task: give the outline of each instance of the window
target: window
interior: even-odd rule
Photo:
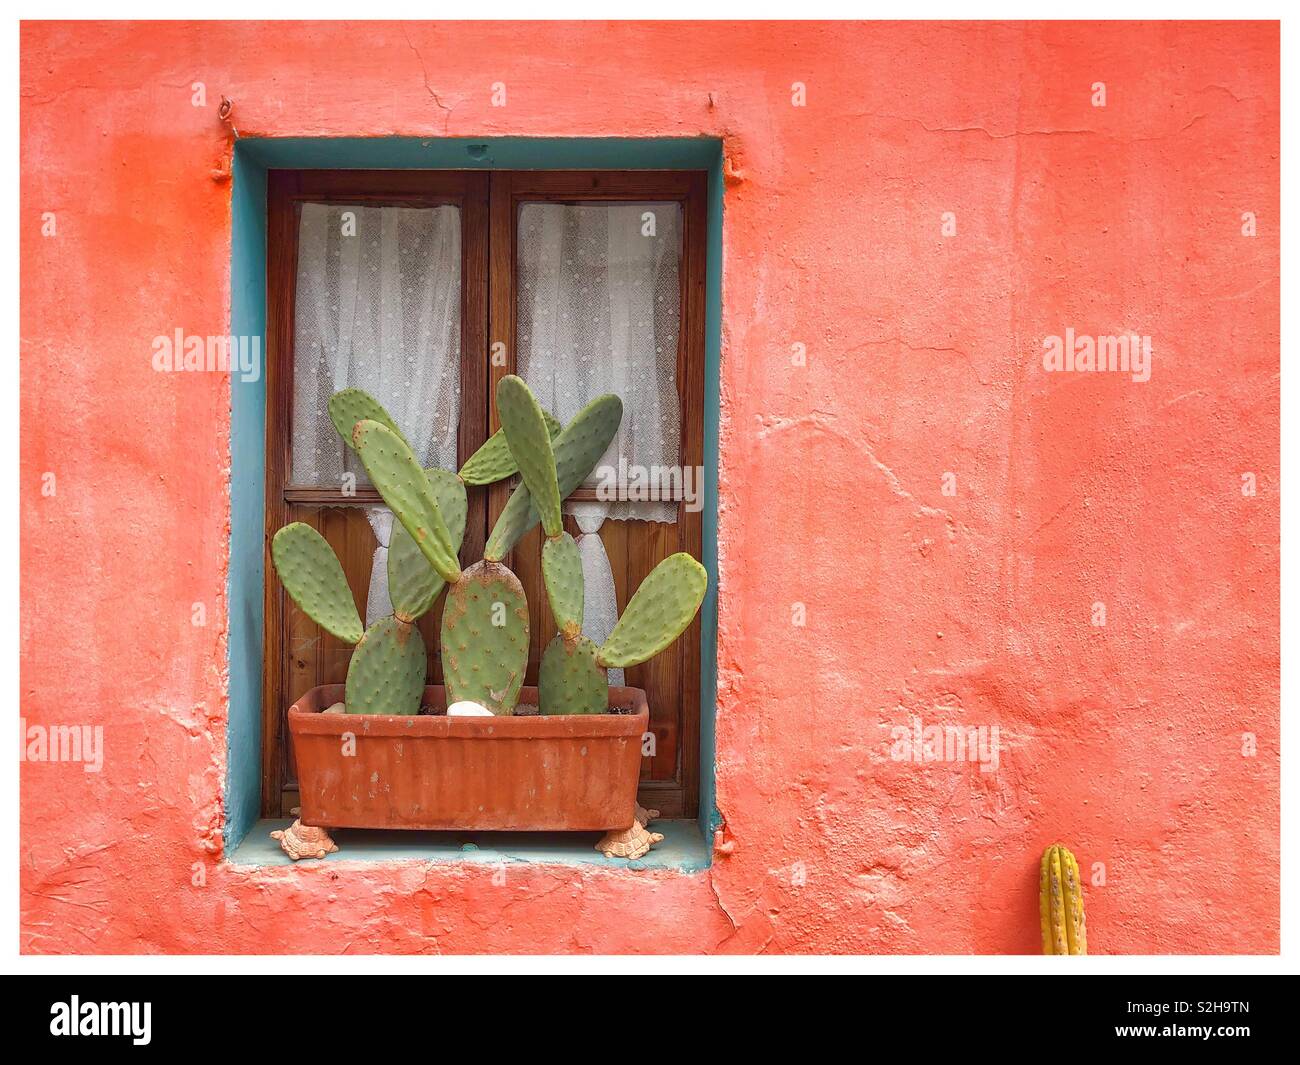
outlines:
[[[580,487],[566,502],[565,526],[580,542],[589,585],[588,633],[599,639],[655,564],[680,549],[701,557],[704,375],[705,173],[692,171],[271,171],[268,186],[266,539],[289,520],[311,523],[333,545],[367,621],[389,612],[382,560],[391,519],[359,465],[329,426],[325,405],[331,392],[352,385],[374,393],[406,431],[424,464],[456,468],[497,428],[492,392],[499,376],[519,372],[556,416],[565,422],[593,395],[614,391],[626,402],[624,419],[606,478]],[[285,816],[297,802],[296,774],[284,716],[289,705],[315,684],[343,682],[352,649],[316,627],[282,591],[268,562],[265,594],[263,816]],[[655,753],[643,760],[640,801],[672,817],[696,817],[699,803],[700,622],[698,618],[678,642],[656,659],[626,671],[624,682],[648,691]],[[538,661],[554,630],[540,575],[540,531],[523,538],[508,561],[529,595],[533,641],[526,684],[535,684]],[[473,490],[461,562],[476,562],[511,484]],[[438,603],[419,623],[429,650],[429,683],[440,683]],[[656,469],[679,473],[646,493]],[[622,490],[610,501],[611,475]]]

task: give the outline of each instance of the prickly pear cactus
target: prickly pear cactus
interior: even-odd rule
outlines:
[[[606,670],[597,664],[598,647],[583,635],[568,637],[558,633],[545,649],[539,671],[539,708],[542,715],[603,714],[608,711],[608,680]]]
[[[461,480],[467,485],[487,485],[514,475],[520,470],[511,452],[503,429],[498,429],[463,465],[459,474]],[[543,409],[542,416],[547,428],[549,438],[553,440],[562,430],[561,422]]]
[[[396,616],[408,622],[418,620],[430,609],[446,583],[434,569],[400,522],[394,521],[391,531],[386,564],[389,596]]]
[[[311,618],[332,634],[355,645],[345,684],[345,712],[356,714],[417,714],[420,706],[426,671],[426,658],[422,636],[409,622],[424,612],[441,586],[441,579],[410,540],[411,550],[399,549],[393,588],[403,616],[383,618],[364,630],[340,563],[322,536],[303,523],[293,523],[278,531],[271,544],[272,559],[285,589]],[[361,422],[374,427],[408,451],[404,438],[380,403],[359,389],[346,389],[332,397],[329,405],[331,420],[343,439],[354,447],[354,431]],[[463,533],[465,506],[463,485],[459,485],[459,513],[457,517],[456,488],[445,482],[445,471],[433,471],[432,478],[446,493],[448,507],[457,523],[457,545]],[[421,471],[425,492],[432,494],[429,481]],[[438,581],[438,589],[430,589],[431,582]]]
[[[561,499],[567,497],[585,480],[605,452],[617,431],[622,415],[622,402],[617,396],[603,395],[589,402],[554,439],[551,444],[555,460],[558,491]],[[525,484],[517,487],[499,516],[485,548],[484,557],[495,562],[503,559],[523,535],[540,522],[539,513]]]
[[[400,521],[394,521],[390,535],[387,565],[389,595],[397,618],[408,621],[416,620],[429,610],[445,585],[445,581],[429,562]],[[425,471],[440,513],[445,520],[451,541],[457,552],[463,539],[467,517],[468,504],[465,486],[458,476],[446,470],[433,468]]]
[[[387,564],[389,592],[396,616],[405,621],[415,621],[430,608],[446,581],[431,565],[402,523],[396,520],[391,530]],[[356,428],[363,421],[376,422],[390,431],[409,449],[409,445],[397,425],[382,405],[363,389],[349,388],[334,394],[329,401],[330,417],[336,429],[349,448],[357,451]],[[458,553],[463,538],[467,509],[465,483],[456,475],[438,467],[424,471],[440,515],[446,524],[453,553]]]
[[[427,476],[402,438],[379,422],[367,419],[357,423],[353,430],[353,443],[376,489],[434,568],[445,581],[454,584],[461,576],[457,558],[458,544],[453,544],[450,532],[441,514]]]
[[[707,571],[688,554],[678,553],[661,562],[639,587],[605,644],[598,649],[590,640],[571,632],[558,633],[543,655],[539,679],[539,706],[543,715],[607,712],[607,668],[638,665],[668,647],[689,625],[701,603],[707,586]],[[557,594],[551,589],[551,574],[544,569],[549,594],[554,602]]]
[[[1075,857],[1063,844],[1051,845],[1043,854],[1040,871],[1040,924],[1043,955],[1087,955],[1085,914],[1079,870]]]
[[[367,392],[356,388],[348,388],[334,394],[328,402],[329,414],[336,430],[349,447],[353,446],[352,435],[356,424],[363,420],[371,420],[379,422],[405,441],[404,436],[384,407]]]
[[[353,653],[346,679],[345,692],[346,712],[350,714],[379,714],[412,715],[418,714],[425,685],[426,663],[425,645],[418,628],[391,616],[377,621],[368,629]]]
[[[356,644],[362,639],[363,626],[342,568],[334,552],[320,534],[304,523],[292,523],[279,530],[272,539],[271,549],[272,561],[285,589],[303,611],[325,630],[349,644]]]
[[[481,704],[497,715],[509,715],[517,701],[527,665],[529,642],[529,615],[523,587],[516,576],[500,563],[484,560],[466,569],[459,581],[451,585],[444,607],[441,632],[441,658],[449,702],[469,701]]]
[[[561,501],[558,484],[556,463],[541,408],[532,392],[520,377],[508,374],[499,381],[496,389],[497,407],[509,448],[519,467],[522,479],[538,511],[546,537],[557,537],[562,530]]]
[[[601,648],[598,660],[601,666],[624,668],[640,664],[667,648],[690,623],[701,605],[707,586],[707,572],[702,565],[688,554],[681,551],[660,562],[640,586],[629,602],[624,613]]]
[[[585,601],[585,588],[580,551],[574,538],[568,532],[562,532],[558,537],[545,539],[542,549],[542,571],[549,602],[557,627],[563,635],[573,636],[581,633]]]
[[[450,586],[442,620],[442,659],[449,701],[478,703],[496,714],[509,714],[517,702],[528,659],[529,617],[522,584],[500,561],[539,520],[544,524],[543,571],[549,600],[560,630],[543,655],[539,680],[542,713],[604,713],[608,708],[607,667],[637,665],[667,647],[689,625],[703,598],[708,577],[702,567],[685,553],[666,558],[647,578],[603,648],[582,635],[584,589],[579,548],[562,527],[561,501],[582,483],[606,451],[621,421],[622,403],[615,395],[594,399],[564,428],[542,410],[522,379],[509,375],[498,384],[498,407],[504,427],[467,462],[460,476],[439,470],[423,471],[396,424],[372,396],[354,388],[338,393],[330,402],[331,421],[360,457],[370,478],[397,519],[389,546],[389,583],[396,616],[383,619],[364,632],[340,565],[321,537],[305,525],[288,526],[274,539],[271,552],[288,592],[328,631],[357,644],[346,681],[346,710],[351,713],[417,714],[425,680],[425,646],[413,622],[428,610],[445,584]],[[519,471],[523,481],[510,498],[489,538],[483,561],[461,573],[457,560],[468,511],[464,485],[487,483]]]
[[[581,558],[576,542],[562,528],[561,501],[586,478],[617,432],[623,408],[617,397],[605,396],[590,402],[554,440],[549,439],[543,412],[523,380],[511,374],[498,383],[497,404],[507,444],[524,480],[504,508],[485,549],[486,559],[498,560],[540,519],[547,535],[542,548],[542,570],[548,596],[559,632],[544,652],[539,674],[539,709],[545,715],[604,713],[608,707],[607,667],[637,665],[663,650],[690,624],[702,601],[707,585],[707,571],[685,552],[669,557],[652,571],[601,649],[582,634],[584,591]]]

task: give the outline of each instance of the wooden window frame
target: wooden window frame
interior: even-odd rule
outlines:
[[[462,464],[499,424],[494,397],[496,381],[516,369],[516,223],[522,202],[675,201],[682,209],[681,295],[676,378],[682,412],[681,464],[702,469],[704,421],[705,258],[707,241],[707,174],[703,171],[572,171],[270,170],[268,174],[266,486],[262,798],[262,816],[283,816],[295,794],[286,788],[288,738],[285,723],[290,655],[284,645],[285,595],[274,575],[269,553],[270,535],[289,521],[292,506],[370,505],[380,501],[374,489],[360,486],[346,501],[338,490],[290,484],[297,237],[302,202],[423,206],[454,204],[459,208],[462,250],[461,401],[457,462]],[[679,655],[680,719],[676,724],[652,721],[652,731],[676,728],[672,777],[641,782],[639,802],[659,809],[664,817],[695,818],[698,811],[700,776],[701,623],[698,616],[674,647],[663,653]],[[472,493],[461,562],[466,565],[481,558],[486,534],[513,486],[505,483]],[[681,549],[702,558],[702,510],[690,511],[680,499],[676,527]],[[505,362],[490,357],[496,343],[504,344]],[[586,486],[569,497],[578,500],[595,498]],[[629,592],[616,577],[621,609]],[[487,402],[465,402],[480,394]]]

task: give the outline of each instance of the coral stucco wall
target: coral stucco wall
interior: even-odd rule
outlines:
[[[508,951],[1036,952],[1036,865],[1043,846],[1061,838],[1106,882],[1088,889],[1089,943],[1095,952],[1275,952],[1279,946],[1279,34],[1275,25],[1031,25],[26,25],[22,34],[22,709],[28,724],[103,724],[104,769],[29,761],[21,770],[21,944],[27,952]],[[222,863],[230,383],[218,374],[154,374],[148,344],[159,333],[229,331],[231,144],[215,110],[224,92],[242,135],[722,136],[725,150],[717,793],[726,828],[707,874],[525,865],[498,887],[484,866],[338,863],[257,869]],[[1043,371],[1043,337],[1064,332],[1152,336],[1151,378]],[[1000,768],[892,761],[891,728],[911,722],[1000,726]],[[508,106],[490,106],[496,81],[508,85]],[[207,84],[207,107],[190,104],[195,80]],[[193,603],[206,603],[210,624],[191,625]]]

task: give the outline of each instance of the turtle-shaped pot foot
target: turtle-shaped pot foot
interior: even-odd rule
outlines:
[[[650,822],[660,817],[660,811],[656,809],[646,809],[636,802],[635,807],[635,820],[639,822],[644,826],[648,826]]]
[[[661,833],[648,832],[641,820],[636,820],[631,827],[625,830],[608,832],[596,845],[595,849],[602,852],[605,857],[615,857],[635,860],[644,856],[656,844],[665,838]]]
[[[275,830],[270,833],[272,838],[278,840],[283,851],[294,861],[304,858],[323,859],[326,855],[339,849],[324,828],[303,825],[300,820],[296,820],[287,830]]]

